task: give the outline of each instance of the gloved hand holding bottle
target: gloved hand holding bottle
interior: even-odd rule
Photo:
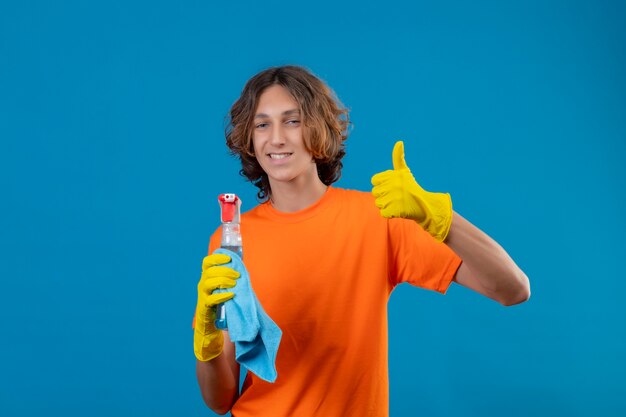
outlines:
[[[216,288],[233,288],[236,284],[236,280],[241,275],[232,268],[221,266],[231,261],[229,256],[222,254],[211,254],[203,259],[202,275],[197,287],[198,293],[194,331],[194,353],[198,360],[205,362],[217,357],[223,350],[223,332],[215,327],[215,307],[234,297],[233,292],[212,293]]]
[[[451,225],[453,212],[450,195],[446,193],[434,193],[426,191],[416,182],[404,159],[404,146],[402,141],[397,141],[394,147],[392,156],[394,169],[385,171],[374,175],[371,181],[373,186],[372,193],[376,199],[376,205],[380,210],[382,216],[388,218],[398,217],[411,219],[417,222],[438,241],[444,241],[448,234]]]

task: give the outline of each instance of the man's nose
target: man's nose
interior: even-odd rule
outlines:
[[[272,129],[270,141],[272,145],[276,146],[280,146],[285,144],[284,132],[283,127],[281,123],[274,123]]]

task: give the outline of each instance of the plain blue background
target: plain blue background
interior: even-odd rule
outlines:
[[[191,324],[201,263],[211,233],[218,225],[217,193],[234,191],[242,195],[246,210],[254,205],[255,188],[238,176],[238,162],[228,156],[223,137],[224,117],[249,77],[268,66],[291,63],[307,66],[327,82],[350,109],[354,124],[340,186],[368,191],[372,174],[390,167],[393,142],[404,139],[409,166],[425,189],[451,192],[456,210],[500,242],[531,279],[533,298],[523,305],[506,308],[456,285],[445,296],[401,285],[389,300],[391,416],[626,416],[626,311],[624,307],[626,94],[626,7],[623,1],[500,1],[465,2],[255,2],[227,5],[206,1],[168,2],[2,1],[0,8],[0,416],[131,416],[209,416],[196,387]]]

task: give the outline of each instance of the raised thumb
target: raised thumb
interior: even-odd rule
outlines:
[[[405,161],[404,154],[404,146],[403,141],[397,141],[394,146],[392,156],[393,162],[393,166],[394,170],[409,169]]]

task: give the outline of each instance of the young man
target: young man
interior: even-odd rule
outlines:
[[[403,282],[444,293],[453,280],[507,306],[528,300],[530,293],[528,278],[496,242],[453,211],[449,195],[425,191],[417,184],[404,160],[403,143],[397,143],[393,153],[394,169],[373,176],[371,193],[340,189],[331,186],[339,177],[349,117],[329,88],[303,67],[287,66],[267,69],[250,79],[230,112],[230,124],[226,136],[228,147],[242,160],[242,173],[259,188],[259,199],[264,202],[242,216],[242,233],[246,248],[246,267],[260,303],[284,333],[276,361],[278,379],[272,385],[249,373],[239,394],[239,364],[235,361],[234,348],[226,333],[214,328],[214,306],[233,297],[233,293],[212,293],[215,288],[233,288],[240,273],[221,265],[230,261],[227,255],[211,254],[203,260],[203,273],[199,283],[194,340],[198,380],[204,400],[211,409],[221,414],[231,411],[233,416],[388,416],[387,337],[386,303],[394,286]],[[211,237],[210,254],[220,245],[220,230]]]

